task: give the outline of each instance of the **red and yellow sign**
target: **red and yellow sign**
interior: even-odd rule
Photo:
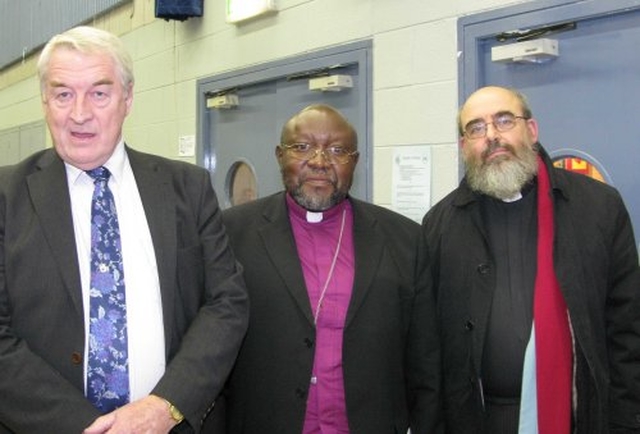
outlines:
[[[564,158],[555,159],[553,163],[555,167],[562,168],[566,170],[583,174],[591,177],[601,182],[605,182],[604,178],[598,169],[594,165],[587,161],[581,158],[577,157],[562,157]]]

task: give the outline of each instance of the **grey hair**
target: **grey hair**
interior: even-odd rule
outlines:
[[[134,83],[133,62],[121,39],[109,32],[89,26],[78,26],[52,37],[43,48],[37,63],[37,73],[40,84],[41,93],[44,93],[49,70],[49,65],[52,54],[58,49],[63,48],[77,51],[84,54],[107,54],[112,58],[115,64],[124,89],[128,90]]]

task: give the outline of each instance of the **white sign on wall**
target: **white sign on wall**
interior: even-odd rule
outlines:
[[[226,0],[226,21],[230,23],[237,23],[263,14],[275,12],[276,10],[275,0]]]
[[[392,209],[419,223],[430,206],[431,194],[431,147],[426,145],[419,146],[397,146],[393,155],[392,188]]]

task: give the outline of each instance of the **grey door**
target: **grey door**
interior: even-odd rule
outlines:
[[[351,192],[355,196],[366,200],[370,199],[370,151],[368,146],[370,109],[368,105],[370,88],[369,71],[369,44],[359,44],[310,55],[199,81],[198,86],[200,97],[199,107],[201,125],[199,129],[203,148],[202,164],[212,172],[214,186],[224,208],[270,194],[283,189],[274,149],[279,142],[281,129],[286,120],[305,106],[315,103],[327,103],[337,108],[352,122],[359,134],[359,149],[361,154]],[[317,76],[338,75],[350,77],[353,87],[344,87],[340,90],[327,91],[309,90],[309,80]],[[226,107],[207,107],[207,101],[220,96],[231,99],[231,94],[238,102]]]
[[[637,174],[640,164],[640,152],[635,131],[640,113],[640,56],[638,49],[640,38],[640,9],[637,1],[616,1],[595,0],[590,2],[535,2],[537,6],[526,5],[495,12],[491,15],[480,16],[462,23],[467,31],[465,47],[475,46],[476,50],[469,54],[477,59],[465,63],[465,83],[461,89],[461,100],[476,88],[488,84],[512,86],[521,90],[527,95],[540,126],[540,140],[560,166],[577,166],[579,171],[585,170],[616,187],[621,193],[631,214],[637,241],[640,235],[640,179]],[[512,36],[531,37],[535,31],[537,36],[558,40],[559,57],[542,63],[499,63],[491,61],[491,47],[517,42]],[[508,37],[504,42],[497,41],[499,35]]]

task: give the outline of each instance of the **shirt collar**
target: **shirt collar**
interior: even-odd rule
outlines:
[[[348,201],[345,199],[338,204],[327,210],[319,212],[312,212],[299,205],[291,196],[288,192],[286,195],[286,199],[289,214],[300,220],[305,221],[312,224],[330,220],[340,214],[345,207]]]
[[[127,158],[125,150],[124,141],[121,139],[115,148],[112,154],[103,166],[109,170],[114,181],[118,182],[122,180],[125,165]],[[74,166],[66,162],[64,162],[69,183],[74,184],[78,181],[81,176],[88,176],[85,171]]]

